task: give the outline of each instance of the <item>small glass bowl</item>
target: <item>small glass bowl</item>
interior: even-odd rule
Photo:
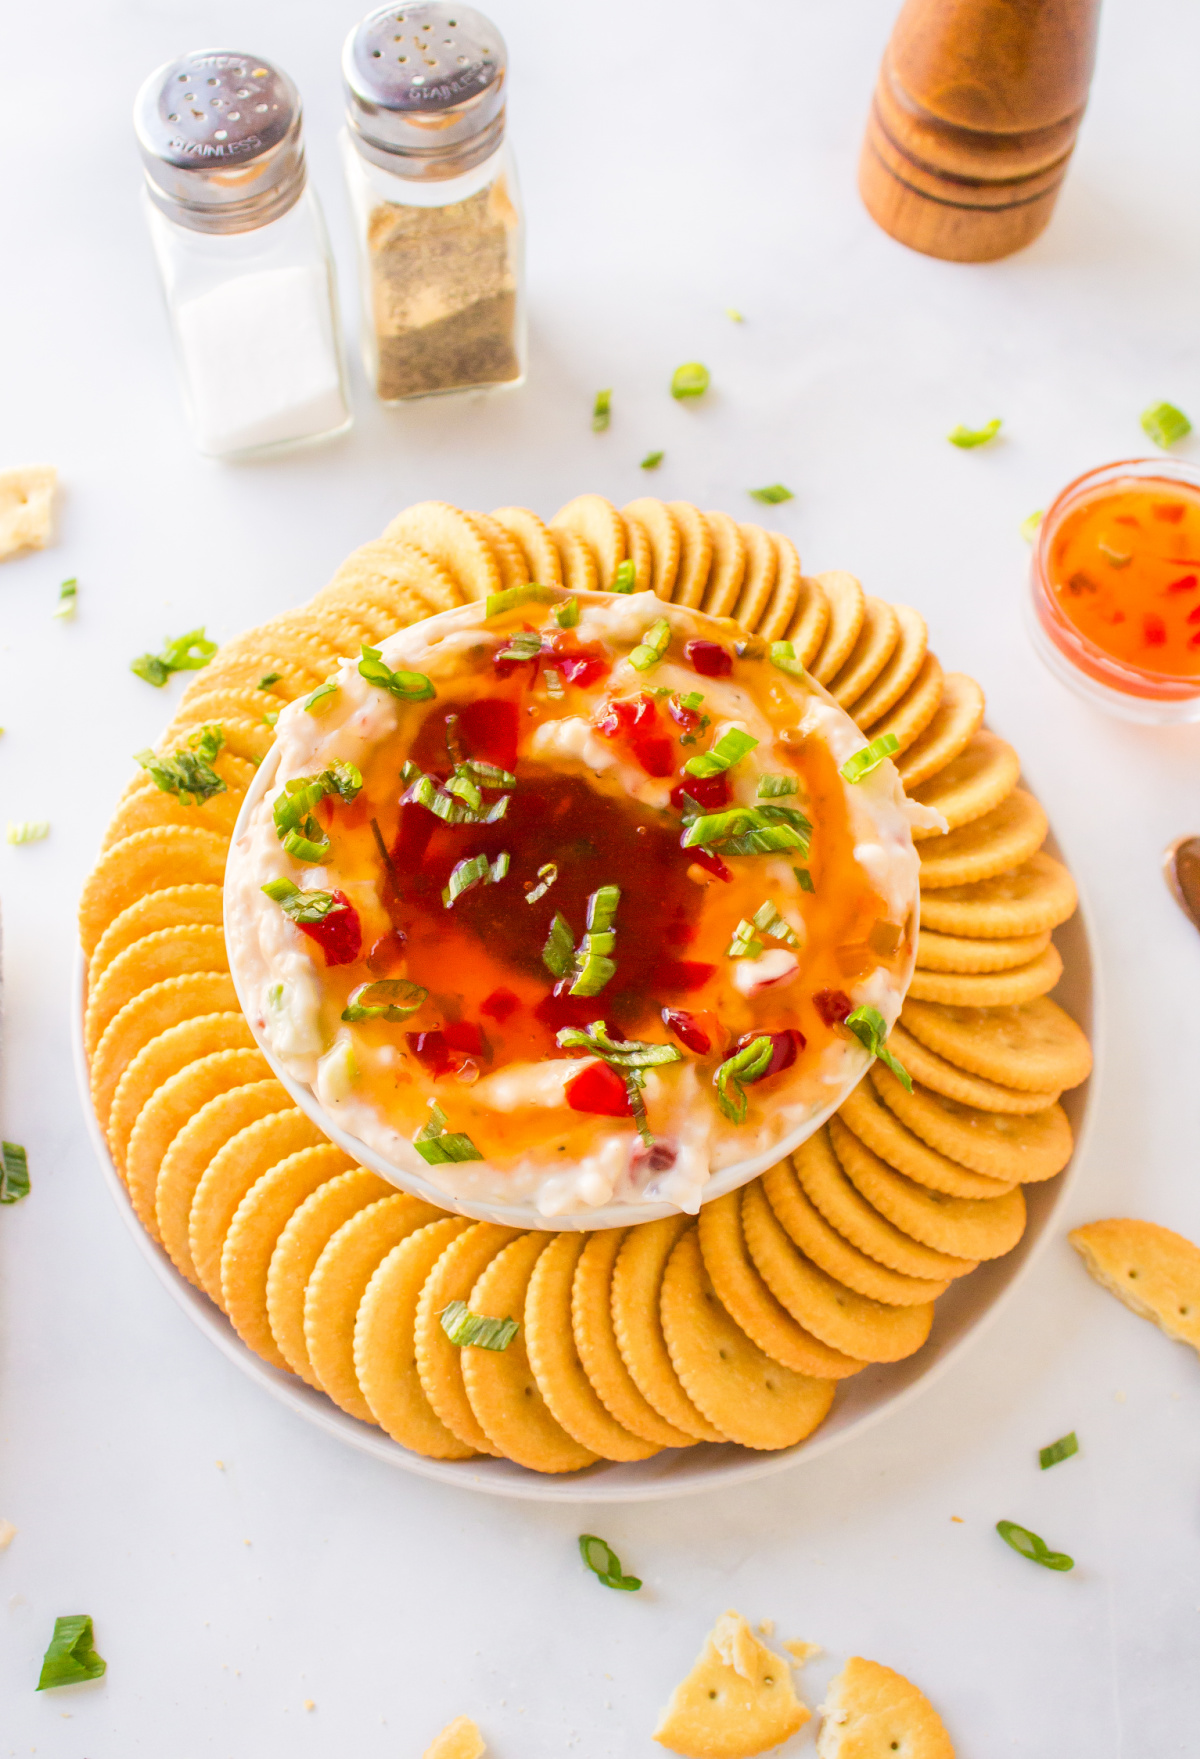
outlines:
[[[1181,723],[1200,719],[1200,676],[1178,676],[1144,669],[1116,659],[1089,639],[1064,615],[1051,586],[1051,556],[1054,539],[1065,518],[1083,503],[1127,485],[1161,484],[1164,493],[1183,487],[1200,494],[1200,469],[1181,461],[1145,458],[1120,461],[1093,469],[1072,481],[1057,497],[1039,526],[1032,561],[1025,620],[1034,648],[1051,673],[1085,701],[1123,719],[1146,724]]]

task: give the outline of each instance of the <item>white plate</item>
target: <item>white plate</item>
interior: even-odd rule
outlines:
[[[840,1384],[832,1413],[811,1440],[777,1453],[758,1453],[731,1443],[672,1449],[628,1466],[605,1462],[561,1478],[527,1470],[507,1460],[427,1460],[341,1410],[298,1378],[272,1368],[243,1343],[224,1315],[182,1276],[138,1220],[93,1111],[83,1042],[84,953],[78,954],[72,1006],[72,1043],[84,1116],[113,1200],[158,1277],[199,1328],[248,1376],[311,1423],[375,1458],[446,1485],[538,1502],[645,1502],[744,1483],[837,1448],[910,1400],[950,1367],[1009,1299],[1054,1233],[1054,1224],[1085,1156],[1093,1107],[1088,1099],[1100,1073],[1104,1015],[1091,953],[1091,914],[1080,894],[1079,910],[1053,935],[1064,961],[1056,996],[1092,1040],[1097,1063],[1090,1081],[1062,1097],[1076,1139],[1072,1163],[1056,1180],[1024,1187],[1030,1217],[1019,1246],[951,1285],[934,1310],[933,1331],[914,1357],[866,1369]],[[1044,846],[1057,856],[1053,835]]]
[[[318,1427],[386,1463],[443,1483],[512,1498],[569,1503],[640,1502],[715,1490],[775,1473],[803,1458],[814,1458],[860,1435],[943,1373],[1001,1310],[1055,1231],[1054,1225],[1085,1154],[1091,1113],[1089,1094],[1099,1075],[1103,1039],[1101,1002],[1090,952],[1090,917],[1082,898],[1078,913],[1054,935],[1065,964],[1057,997],[1092,1038],[1097,1064],[1089,1083],[1063,1096],[1077,1142],[1070,1167],[1054,1181],[1025,1187],[1029,1225],[1014,1251],[955,1283],[937,1303],[931,1335],[921,1350],[903,1362],[870,1367],[839,1386],[831,1415],[810,1441],[777,1453],[757,1453],[731,1444],[666,1451],[642,1463],[604,1463],[565,1477],[536,1474],[505,1460],[437,1461],[407,1451],[377,1429],[350,1417],[296,1377],[273,1369],[242,1342],[222,1313],[184,1279],[139,1223],[92,1110],[83,1045],[83,960],[78,959],[72,1004],[73,1042],[77,1077],[86,1119],[109,1190],[145,1257],[176,1301],[225,1355],[281,1402]],[[1057,853],[1052,836],[1047,850]]]

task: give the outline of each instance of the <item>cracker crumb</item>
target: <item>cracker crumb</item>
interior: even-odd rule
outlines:
[[[784,1642],[783,1647],[793,1659],[792,1666],[802,1666],[823,1652],[821,1644],[799,1640],[788,1640]]]
[[[44,548],[51,535],[53,523],[53,506],[57,474],[53,466],[33,466],[0,471],[0,561],[27,550]]]
[[[216,1459],[215,1464],[217,1469],[222,1471],[226,1470],[224,1460]]]
[[[1114,1392],[1114,1400],[1120,1404],[1125,1404],[1127,1395],[1124,1391],[1119,1390]]]
[[[950,1517],[951,1522],[964,1525],[963,1518],[955,1516]]]
[[[0,1519],[0,1551],[6,1550],[18,1532],[17,1527],[9,1521]]]
[[[758,1630],[760,1634],[766,1637],[770,1637],[774,1635],[775,1629],[775,1621],[768,1617],[759,1621],[758,1626]]]
[[[303,1707],[306,1712],[311,1712],[315,1710],[315,1701],[311,1699],[307,1699],[303,1701]]]

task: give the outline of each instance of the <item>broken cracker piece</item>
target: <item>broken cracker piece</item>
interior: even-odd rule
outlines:
[[[692,1670],[674,1691],[653,1735],[659,1744],[690,1759],[750,1759],[787,1739],[809,1720],[811,1713],[796,1697],[786,1662],[758,1640],[743,1617],[733,1610],[720,1616]]]
[[[905,1759],[954,1759],[954,1750],[948,1734],[937,1713],[918,1688],[901,1675],[879,1663],[853,1656],[830,1684],[822,1710],[824,1719],[816,1742],[817,1759],[890,1759],[893,1754],[902,1754]]]
[[[793,1659],[792,1665],[798,1667],[806,1665],[808,1661],[823,1653],[822,1645],[816,1643],[797,1640],[785,1640],[782,1646]]]
[[[1091,1275],[1135,1313],[1159,1326],[1167,1335],[1200,1351],[1200,1248],[1186,1238],[1159,1225],[1135,1219],[1110,1219],[1075,1228],[1068,1237]]]
[[[475,1722],[467,1715],[459,1715],[441,1731],[426,1750],[423,1759],[481,1759],[486,1752],[486,1745]]]
[[[27,550],[44,548],[51,534],[53,521],[53,501],[58,471],[52,466],[29,466],[0,471],[0,561]]]

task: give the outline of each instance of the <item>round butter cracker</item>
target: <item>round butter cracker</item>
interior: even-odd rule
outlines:
[[[333,1234],[319,1256],[306,1286],[304,1308],[304,1334],[310,1367],[319,1385],[342,1410],[372,1425],[376,1420],[358,1382],[355,1364],[355,1324],[358,1311],[374,1272],[395,1246],[441,1214],[433,1206],[407,1194],[395,1192],[358,1211]]]
[[[830,1140],[845,1173],[868,1203],[903,1233],[938,1252],[986,1260],[1003,1256],[1015,1246],[1024,1232],[1027,1208],[1020,1185],[995,1198],[973,1199],[954,1197],[916,1184],[887,1165],[846,1128],[836,1116],[830,1122]]]
[[[935,1280],[905,1276],[864,1255],[829,1224],[807,1196],[791,1161],[783,1161],[763,1175],[763,1189],[777,1219],[802,1253],[833,1279],[869,1299],[897,1306],[920,1305],[937,1299],[949,1286],[949,1279]]]
[[[919,969],[930,972],[953,972],[971,974],[1005,971],[1027,964],[1041,954],[1050,943],[1050,931],[1023,936],[989,939],[942,934],[928,928],[922,922],[916,952],[916,964]]]
[[[952,1100],[987,1111],[1017,1114],[1028,1114],[1042,1111],[1057,1101],[1061,1089],[1023,1091],[998,1084],[969,1073],[939,1055],[910,1035],[898,1021],[889,1034],[889,1047],[911,1077],[925,1087]]]
[[[1037,851],[1046,836],[1048,825],[1045,813],[1034,797],[1022,788],[1015,788],[1000,805],[946,835],[919,843],[921,893],[943,887],[957,886],[988,878],[1026,861]]]
[[[862,1082],[839,1110],[837,1118],[856,1138],[895,1170],[929,1189],[954,1197],[987,1198],[1002,1196],[1017,1182],[1015,1178],[999,1175],[985,1177],[930,1147],[922,1138],[906,1128],[897,1115],[881,1101],[870,1080]]]
[[[267,1310],[267,1280],[270,1262],[282,1230],[300,1205],[321,1185],[354,1166],[349,1157],[331,1142],[299,1149],[262,1173],[239,1203],[223,1243],[220,1266],[222,1306],[242,1341],[275,1367],[291,1372],[274,1339]]]
[[[166,825],[137,832],[108,847],[93,868],[84,886],[79,908],[79,929],[85,955],[90,958],[107,927],[125,910],[143,896],[164,888],[196,883],[222,885],[228,840],[211,831]]]
[[[875,1063],[870,1073],[876,1092],[895,1116],[935,1152],[983,1175],[1010,1184],[1039,1182],[1056,1176],[1067,1165],[1074,1147],[1070,1124],[1061,1106],[1053,1105],[1040,1112],[1024,1115],[983,1111],[942,1097],[916,1084],[910,1093],[885,1066]]]
[[[458,1439],[438,1418],[427,1398],[416,1366],[415,1330],[418,1301],[427,1278],[446,1248],[472,1224],[466,1218],[446,1217],[426,1224],[393,1247],[374,1272],[360,1304],[354,1326],[354,1359],[356,1378],[376,1421],[395,1442],[427,1457],[451,1459],[473,1458],[475,1450]]]
[[[951,830],[979,818],[996,807],[1012,792],[1020,776],[1020,760],[1013,746],[983,728],[974,733],[963,749],[929,780],[910,791],[915,800],[941,813]],[[918,826],[913,832],[914,840],[924,840],[942,833]]]
[[[921,927],[945,934],[989,939],[1003,939],[1049,932],[1073,915],[1079,897],[1069,870],[1043,851],[1038,851],[1019,865],[977,882],[942,888],[922,898]]]
[[[198,1288],[200,1284],[191,1255],[189,1233],[191,1208],[197,1188],[210,1163],[226,1142],[259,1119],[291,1108],[291,1097],[274,1076],[224,1091],[200,1107],[173,1139],[160,1165],[155,1187],[155,1209],[161,1240],[177,1269]]]
[[[736,1324],[764,1354],[800,1375],[835,1380],[857,1373],[866,1364],[823,1342],[799,1324],[776,1299],[758,1271],[746,1245],[741,1218],[743,1191],[737,1190],[702,1206],[698,1223],[698,1234],[705,1267],[718,1298]]]
[[[614,1418],[595,1392],[576,1351],[572,1325],[572,1288],[577,1265],[586,1243],[586,1235],[571,1231],[553,1235],[535,1264],[525,1300],[525,1342],[529,1361],[539,1388],[553,1417],[576,1442],[602,1459],[630,1461],[648,1458],[659,1451],[659,1445],[635,1434]]]
[[[730,1439],[759,1450],[777,1450],[795,1445],[813,1432],[828,1414],[835,1393],[835,1382],[795,1373],[760,1350],[734,1322],[717,1297],[706,1270],[695,1226],[688,1227],[678,1239],[666,1265],[660,1299],[661,1320],[673,1367],[693,1403]]]
[[[441,1315],[452,1300],[469,1301],[475,1283],[499,1252],[520,1235],[515,1230],[490,1223],[475,1223],[447,1245],[431,1270],[418,1298],[414,1335],[416,1363],[423,1390],[435,1414],[458,1440],[474,1452],[503,1457],[479,1424],[468,1399],[462,1377],[461,1348],[451,1343],[441,1324]]]
[[[969,973],[936,971],[920,968],[914,971],[908,993],[913,999],[958,1006],[993,1007],[1012,1005],[1032,1000],[1049,992],[1057,985],[1063,970],[1063,963],[1056,947],[1049,942],[1038,955],[1026,964],[998,971]]]
[[[482,1273],[471,1292],[468,1304],[471,1312],[484,1317],[517,1320],[520,1328],[503,1351],[467,1345],[461,1349],[463,1382],[474,1414],[494,1446],[509,1458],[533,1471],[556,1473],[576,1471],[596,1462],[597,1454],[577,1442],[555,1419],[530,1365],[525,1339],[525,1304],[531,1276],[537,1262],[552,1237],[540,1232],[523,1234],[503,1248]]]
[[[674,1370],[660,1324],[659,1301],[662,1279],[670,1253],[688,1220],[682,1214],[632,1227],[625,1236],[613,1267],[611,1294],[614,1333],[623,1361],[642,1396],[669,1424],[698,1440],[719,1441],[726,1439],[692,1404]]]
[[[1042,1092],[1073,1087],[1083,1082],[1091,1072],[1092,1058],[1089,1042],[1077,1023],[1057,1004],[1044,996],[1016,1006],[1001,1008],[956,1007],[914,1000],[905,1002],[901,1015],[902,1026],[930,1050],[963,1069],[1005,1087]]]
[[[760,1184],[753,1183],[744,1188],[742,1220],[746,1241],[757,1268],[778,1300],[801,1325],[832,1346],[865,1362],[898,1361],[912,1354],[924,1344],[932,1324],[933,1303],[896,1307],[865,1298],[833,1279],[802,1255],[777,1219]]]
[[[924,619],[911,607],[899,605],[893,607],[897,620],[897,637],[889,658],[872,682],[855,701],[851,712],[856,724],[865,731],[896,705],[915,681],[923,663],[927,648],[927,629]]]

